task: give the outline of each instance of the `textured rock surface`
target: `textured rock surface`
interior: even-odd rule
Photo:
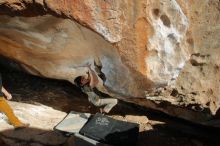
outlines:
[[[190,1],[180,0],[137,0],[133,1],[125,0],[118,1],[114,0],[87,0],[89,1],[70,0],[34,0],[2,0],[0,3],[0,13],[9,16],[2,15],[0,21],[0,54],[18,61],[30,73],[51,78],[64,79],[72,82],[75,77],[85,73],[85,69],[81,67],[89,62],[93,64],[93,60],[98,60],[103,66],[102,71],[106,76],[107,79],[105,85],[113,91],[133,98],[117,97],[124,100],[137,103],[145,106],[160,110],[169,114],[197,122],[208,124],[206,121],[211,119],[211,117],[217,113],[220,105],[220,85],[219,53],[220,39],[219,35],[220,29],[220,5],[218,0],[206,1],[194,0]],[[144,97],[144,91],[147,91],[147,100],[134,97]]]
[[[22,145],[33,145],[39,144],[46,145],[59,145],[65,143],[66,139],[61,133],[56,132],[52,131],[54,126],[56,126],[66,115],[66,113],[61,111],[55,110],[50,107],[45,106],[41,105],[36,106],[36,105],[27,104],[21,103],[14,102],[10,103],[19,119],[27,123],[27,122],[30,123],[31,128],[17,130],[13,130],[13,126],[12,126],[7,123],[7,119],[5,115],[1,114],[0,117],[1,137],[3,137],[5,142],[9,145],[17,146]]]
[[[0,27],[1,35],[1,52],[6,56],[17,60],[22,63],[22,66],[28,71],[33,74],[46,77],[68,80],[73,83],[75,78],[81,75],[86,74],[87,70],[84,66],[88,63],[94,64],[94,60],[100,60],[103,65],[102,71],[107,77],[106,84],[118,91],[123,93],[127,92],[131,94],[137,92],[138,88],[128,89],[130,87],[124,85],[134,82],[132,77],[129,79],[132,75],[126,67],[122,63],[116,49],[95,33],[77,24],[77,23],[67,19],[57,18],[53,16],[47,15],[46,16],[30,17],[26,18],[22,17],[15,17],[1,16],[1,29]],[[128,80],[119,80],[124,77]],[[14,44],[10,46],[7,44]]]

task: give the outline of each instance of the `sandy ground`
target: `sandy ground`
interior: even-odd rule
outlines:
[[[69,111],[86,112],[94,114],[100,110],[89,103],[86,96],[78,89],[69,83],[62,81],[44,79],[13,71],[7,70],[1,70],[5,87],[13,94],[13,99],[10,103],[15,111],[19,118],[31,124],[29,128],[18,130],[14,130],[13,127],[8,124],[4,115],[0,114],[0,145],[21,146],[50,146],[54,145],[67,146],[71,146],[71,138],[65,136],[61,133],[54,131],[53,128]],[[149,110],[143,109],[140,107],[120,101],[119,104],[108,114],[113,118],[126,121],[133,122],[140,124],[140,129],[139,138],[137,146],[196,146],[219,145],[218,141],[219,129],[211,129],[202,127],[177,119],[168,116],[161,113]]]

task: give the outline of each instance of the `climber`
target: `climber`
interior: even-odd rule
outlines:
[[[104,106],[104,108],[100,108],[100,112],[103,113],[109,113],[114,106],[118,103],[118,100],[113,98],[109,98],[109,96],[101,91],[106,91],[104,88],[102,80],[99,78],[91,68],[89,64],[88,67],[88,69],[89,71],[87,76],[81,76],[75,79],[75,81],[76,85],[80,87],[84,93],[85,92],[88,96],[88,98],[89,102],[90,102],[96,106],[101,107],[99,106]],[[105,98],[100,98],[100,96],[103,97],[107,97]]]
[[[9,105],[6,100],[7,98],[7,100],[11,100],[12,99],[12,95],[2,86],[2,78],[0,73],[0,90],[1,88],[0,93],[0,112],[3,112],[8,118],[8,120],[10,123],[11,124],[17,129],[20,128],[24,128],[29,126],[29,124],[25,124],[20,121],[15,115],[13,111]],[[4,95],[6,98],[5,100]]]

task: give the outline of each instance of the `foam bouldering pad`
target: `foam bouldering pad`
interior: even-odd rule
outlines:
[[[77,133],[75,134],[74,135],[74,146],[110,146],[112,145],[105,144],[92,139],[84,136],[78,133]]]
[[[79,133],[85,136],[100,142],[103,143],[120,146],[135,146],[138,138],[139,130],[139,125],[135,123],[126,122],[122,121],[116,120],[112,118],[98,113],[94,116],[90,118],[80,131]]]
[[[71,134],[78,133],[79,133],[80,130],[88,120],[91,115],[90,113],[83,113],[71,111],[71,112],[67,114],[65,118],[54,127],[54,130],[56,130],[67,133]]]

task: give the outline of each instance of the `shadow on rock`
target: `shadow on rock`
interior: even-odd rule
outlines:
[[[219,129],[215,129],[208,127],[201,127],[197,125],[193,125],[178,123],[165,123],[167,124],[155,125],[154,124],[153,129],[145,131],[140,132],[139,136],[138,145],[139,146],[148,146],[146,145],[155,146],[205,146],[219,146],[220,144],[219,136],[220,134]]]
[[[65,144],[67,140],[67,137],[66,137],[62,134],[58,132],[50,130],[46,130],[34,128],[25,128],[23,129],[12,129],[1,131],[1,140],[3,144],[11,146],[45,146],[56,146]]]

